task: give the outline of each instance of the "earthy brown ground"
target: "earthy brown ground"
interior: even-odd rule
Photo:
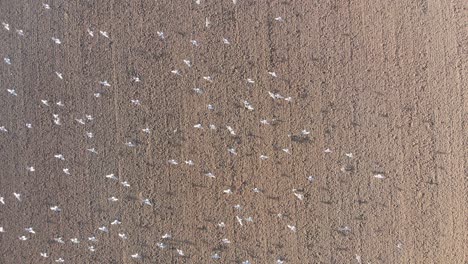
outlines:
[[[9,131],[0,133],[0,196],[4,197],[5,205],[0,204],[0,224],[6,232],[0,234],[0,263],[54,263],[60,257],[67,263],[241,263],[247,260],[256,264],[277,263],[278,258],[287,263],[439,263],[468,264],[467,132],[468,94],[466,69],[467,53],[467,7],[462,0],[265,1],[249,0],[202,0],[199,6],[194,1],[114,0],[49,1],[50,11],[34,0],[0,0],[0,21],[10,24],[10,31],[0,27],[0,124]],[[112,173],[132,185],[128,189],[104,176]],[[293,97],[291,102],[271,99],[267,91]],[[95,119],[82,125],[75,120],[91,114]],[[240,227],[235,216],[254,218]],[[302,201],[295,197],[291,189],[301,190],[305,197]],[[243,100],[251,102],[254,112],[243,108]],[[272,125],[261,125],[261,119],[277,119]],[[53,124],[53,113],[60,116],[62,125]],[[150,198],[154,206],[143,206],[142,198]],[[63,211],[55,214],[48,207],[58,205]],[[22,193],[22,202],[16,201],[13,192]],[[204,94],[196,95],[194,87],[204,88]],[[232,136],[225,126],[231,126],[238,135]],[[99,30],[109,32],[109,40],[99,34]],[[101,226],[109,227],[109,234],[97,230]],[[37,234],[27,234],[26,227],[33,227]],[[98,238],[96,244],[87,240],[92,234]],[[163,241],[169,246],[163,250],[156,245]],[[195,166],[184,165],[184,160],[194,160]],[[76,245],[69,241],[74,236],[82,242]],[[309,136],[297,136],[305,129],[311,132]],[[118,232],[127,234],[128,240],[119,239]],[[132,105],[131,99],[141,100],[141,106]],[[189,59],[194,67],[187,67],[182,59]],[[50,38],[60,38],[63,44],[57,45]],[[167,39],[162,40],[156,32],[163,31]],[[189,43],[192,38],[199,42],[198,48]],[[175,249],[182,249],[186,257],[180,257]],[[170,158],[178,161],[180,165],[169,165]],[[6,89],[14,89],[18,95],[13,97]],[[298,231],[292,232],[286,225],[295,225]],[[4,57],[11,58],[11,66],[3,62]],[[53,157],[61,152],[65,162]],[[204,81],[203,76],[212,76],[213,82]],[[61,236],[66,244],[52,241]],[[142,82],[133,82],[131,77],[139,76]],[[85,132],[94,132],[94,138],[87,138]],[[49,258],[42,258],[39,252],[48,252]],[[209,124],[217,125],[217,131],[208,129]],[[63,73],[63,81],[56,76],[55,71]],[[110,87],[98,85],[108,79]],[[227,153],[234,146],[238,155]],[[109,225],[116,218],[123,224]],[[23,29],[24,36],[17,35],[16,29]],[[214,104],[215,110],[207,110],[207,104]],[[88,27],[94,31],[94,38],[87,33]],[[203,175],[212,171],[216,179]],[[238,203],[244,208],[240,211],[233,208]],[[217,227],[218,222],[225,222],[226,228]],[[85,150],[94,147],[98,155]],[[217,252],[222,259],[210,259]],[[170,232],[172,239],[160,238]],[[170,73],[177,68],[182,76]],[[276,71],[277,79],[266,72]],[[222,192],[231,187],[231,196]],[[149,126],[151,135],[141,130]],[[107,201],[114,195],[119,202]],[[205,129],[193,128],[199,122]],[[137,147],[125,146],[131,140]],[[373,177],[380,172],[385,179]],[[205,28],[206,17],[212,24]],[[69,167],[71,176],[62,172]],[[141,259],[130,257],[139,252]],[[251,191],[257,186],[263,193]],[[347,225],[351,231],[339,231]],[[29,240],[18,240],[24,234]],[[87,250],[93,244],[96,252]],[[222,238],[232,243],[223,245]],[[310,184],[307,176],[315,176]],[[231,44],[222,44],[225,37]],[[281,15],[283,22],[274,20]]]

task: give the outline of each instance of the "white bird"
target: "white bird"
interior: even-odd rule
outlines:
[[[13,89],[7,89],[7,90],[11,95],[16,96],[17,96],[17,94],[15,90]]]
[[[137,99],[131,99],[131,103],[135,105],[141,105],[141,101]]]
[[[247,101],[244,100],[243,105],[244,103],[244,107],[248,109],[249,111],[253,111],[254,109],[251,104]]]
[[[129,185],[127,181],[125,181],[120,183],[125,187],[130,187],[130,183]]]
[[[134,147],[137,145],[135,143],[128,141],[130,142],[126,142],[125,145],[128,147]]]
[[[96,250],[94,246],[89,246],[88,249],[89,250],[92,252],[96,252],[94,251]]]
[[[262,191],[258,188],[256,187],[251,190],[256,193],[260,193]]]
[[[284,264],[284,261],[280,259],[277,259],[277,262],[275,263],[280,264]]]
[[[217,224],[219,226],[217,227],[224,228],[225,227],[225,223],[223,222],[221,222]]]
[[[284,98],[284,100],[289,102],[292,101],[292,97],[286,97],[288,98]]]
[[[50,207],[50,211],[51,210],[55,212],[59,212],[62,210],[57,206],[54,206]]]
[[[57,38],[53,37],[51,39],[57,44],[61,44],[61,40]]]
[[[208,110],[214,110],[214,106],[210,104],[207,105]]]
[[[115,219],[112,223],[111,221],[111,225],[119,225],[122,223],[120,221],[116,219],[116,221]]]
[[[48,257],[48,254],[44,252],[42,252],[41,251],[40,256],[46,258]]]
[[[251,84],[255,83],[255,81],[249,78],[247,78],[247,82],[249,83],[253,83]]]
[[[184,256],[184,252],[182,250],[178,249],[176,249],[178,254],[181,256]]]
[[[209,172],[204,175],[211,178],[215,178],[215,175],[211,172]]]
[[[193,88],[194,91],[198,94],[203,94],[203,90],[200,88]]]
[[[205,20],[205,27],[209,28],[207,27],[209,27],[211,23],[208,17],[206,17]],[[198,0],[198,4],[201,2]]]
[[[253,218],[250,216],[244,219],[244,220],[248,222],[253,222]]]
[[[61,125],[61,122],[59,116],[57,114],[53,114],[54,122],[56,125]]]
[[[283,22],[284,21],[282,17],[276,17],[275,20],[281,22]]]
[[[26,169],[31,172],[34,172],[35,170],[35,168],[31,166],[32,167],[27,167]]]
[[[170,72],[176,75],[180,75],[179,76],[181,75],[179,71],[180,70],[174,69],[176,70],[173,70]]]
[[[0,227],[0,233],[5,233],[5,231],[3,227]]]
[[[238,204],[233,207],[237,210],[242,210],[242,206],[239,204]]]
[[[233,193],[231,189],[227,189],[223,191],[224,193],[228,194],[232,194]]]
[[[0,197],[0,203],[2,203],[4,205],[5,204],[4,197]]]
[[[95,119],[91,116],[93,115],[85,115],[86,119],[90,121],[94,120]]]
[[[247,261],[243,261],[242,264],[251,264],[249,260],[245,260]]]
[[[207,81],[212,82],[213,81],[211,76],[204,76],[203,79],[205,79]]]
[[[140,254],[136,253],[132,255],[131,256],[131,257],[136,259],[141,258]]]
[[[360,256],[356,254],[355,256],[356,260],[358,263],[358,264],[362,264],[362,261]]]
[[[375,174],[374,177],[379,179],[383,179],[386,177],[382,174]]]
[[[71,242],[75,244],[79,244],[81,242],[77,239],[79,238],[74,238],[70,239]]]
[[[345,157],[346,156],[350,158],[353,158],[353,153],[345,153]]]
[[[226,126],[226,127],[230,133],[232,135],[236,135],[235,131],[234,130],[231,126]]]
[[[14,192],[13,194],[18,201],[22,201],[21,194],[19,193]]]
[[[65,174],[70,175],[69,169],[68,168],[64,168],[63,171]]]
[[[173,237],[169,234],[167,233],[163,235],[162,238],[165,239],[169,239]]]
[[[99,81],[99,84],[103,86],[110,87],[111,86],[107,80],[103,80],[105,81]]]
[[[211,130],[216,130],[216,126],[212,124],[210,124],[209,127]]]
[[[0,131],[4,132],[8,132],[8,130],[4,127],[6,126],[0,126]]]
[[[170,164],[174,165],[178,165],[178,162],[176,160],[172,159],[168,161]]]
[[[86,136],[89,138],[93,138],[93,133],[91,132],[86,132]]]
[[[88,33],[92,38],[94,36],[94,32],[90,29],[88,27],[87,31]]]
[[[212,255],[211,258],[214,259],[220,259],[221,258],[218,253],[216,253]]]
[[[338,230],[338,231],[343,233],[347,233],[351,231],[351,228],[347,226],[341,226],[343,227],[339,227]]]
[[[29,233],[33,234],[37,233],[32,229],[34,228],[30,227],[29,228],[25,228],[25,231]]]
[[[136,82],[140,82],[141,81],[139,77],[133,76],[132,79],[132,81]]]
[[[58,242],[56,243],[64,244],[65,243],[62,238],[63,237],[57,237],[59,238],[54,238],[54,241]]]
[[[310,131],[308,131],[304,129],[304,130],[301,131],[301,134],[304,135],[309,135],[310,133]]]
[[[314,177],[312,176],[308,176],[307,178],[309,182],[313,182],[314,181]]]
[[[24,125],[28,128],[32,128],[32,124],[28,123],[27,123]]]
[[[63,79],[63,74],[56,71],[55,74],[61,79]]]
[[[284,148],[283,150],[282,148],[282,151],[288,154],[291,154],[290,150],[288,148]]]
[[[58,259],[54,261],[58,263],[63,263],[64,261],[64,259],[62,258],[60,258]]]
[[[19,239],[20,240],[24,241],[28,239],[26,236],[20,236]]]
[[[108,228],[104,226],[100,227],[97,229],[99,230],[106,233],[108,232]]]
[[[185,164],[190,165],[188,166],[193,166],[194,164],[195,163],[191,160],[187,160],[186,162],[185,160]]]
[[[152,204],[150,200],[149,199],[145,199],[141,202],[145,205],[153,206],[152,205]]]
[[[230,242],[227,238],[223,238],[222,241],[222,243],[227,244],[231,243]]]
[[[113,196],[107,199],[110,200],[108,201],[115,202],[119,200],[119,199]]]
[[[127,239],[127,236],[125,234],[121,233],[119,233],[118,236],[123,239],[125,239],[123,240]]]
[[[110,175],[106,175],[105,177],[112,180],[118,180],[118,178],[113,174],[108,174]]]
[[[44,105],[49,106],[49,104],[47,100],[41,100],[41,101]]]
[[[80,119],[76,119],[74,120],[83,125],[85,125],[85,121],[81,118]]]
[[[162,249],[166,248],[166,245],[164,243],[160,242],[155,244],[157,245],[157,246]]]
[[[96,148],[91,148],[86,150],[95,154],[99,154],[98,153],[95,149]]]
[[[263,160],[265,160],[269,158],[268,156],[264,155],[260,155],[260,159]]]
[[[64,160],[65,160],[63,155],[61,154],[58,154],[54,155],[54,157],[63,161]]]
[[[326,153],[331,153],[332,151],[332,150],[328,148],[323,151]]]
[[[99,31],[99,33],[103,36],[107,38],[109,38],[109,36],[107,32],[103,31]]]
[[[16,33],[21,36],[24,36],[24,31],[19,29],[16,29]]]
[[[64,106],[64,105],[62,101],[60,101],[55,104],[62,107]]]
[[[9,65],[11,65],[11,59],[7,57],[5,57],[4,60],[5,63]]]
[[[269,74],[273,77],[277,77],[277,74],[274,72],[268,72],[268,74]]]
[[[229,45],[230,43],[228,39],[224,38],[223,39],[223,43]]]
[[[184,59],[183,62],[189,67],[191,67],[192,66],[190,61],[186,59]]]
[[[228,152],[234,155],[237,155],[237,153],[235,149],[236,148],[230,148],[229,147]]]
[[[302,201],[304,199],[304,195],[300,193],[298,193],[296,189],[294,189],[292,190],[294,195],[300,200]]]
[[[287,225],[287,226],[292,232],[296,232],[296,227],[292,225]]]
[[[196,40],[192,40],[190,41],[192,45],[197,47],[198,46],[199,46],[198,42]]]
[[[94,237],[88,237],[88,240],[92,242],[97,242],[97,241],[96,237],[92,236]]]
[[[165,39],[165,35],[164,32],[157,31],[157,35],[162,39]]]
[[[42,6],[46,9],[50,9],[50,5],[45,3],[43,3]]]
[[[142,131],[148,134],[150,134],[150,129],[149,128],[145,128],[143,129],[142,130]]]
[[[238,216],[236,216],[236,219],[241,226],[243,226],[243,222],[241,218]]]
[[[2,22],[3,27],[7,30],[8,30],[9,32],[10,28],[9,24],[8,24],[4,22]]]

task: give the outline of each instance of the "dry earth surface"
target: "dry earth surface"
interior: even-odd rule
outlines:
[[[46,0],[47,6],[37,0],[0,0],[0,100],[0,195],[5,203],[0,205],[0,264],[37,263],[118,263],[381,263],[468,264],[467,131],[467,3],[461,0],[386,1],[382,0],[343,1],[211,0],[192,1],[172,0]],[[21,193],[20,202],[12,193]],[[117,218],[122,224],[110,225]],[[31,226],[36,234],[25,231]],[[69,241],[77,237],[79,245]],[[105,176],[114,174],[118,181]],[[50,210],[58,205],[60,212]],[[97,229],[106,226],[107,233]],[[161,238],[167,232],[172,238]],[[96,243],[87,239],[96,236]]]

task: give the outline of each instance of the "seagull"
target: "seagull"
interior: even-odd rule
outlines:
[[[32,167],[27,167],[27,170],[31,172],[34,172],[35,170],[35,168],[31,166]]]
[[[209,127],[211,130],[216,130],[216,126],[212,124],[210,124]]]
[[[17,96],[17,94],[15,90],[13,89],[7,89],[7,90],[11,95],[16,96]]]
[[[350,158],[353,158],[353,153],[345,153],[345,157],[346,156]]]
[[[228,39],[224,38],[223,39],[223,43],[229,45],[230,43]]]
[[[100,227],[98,229],[103,232],[107,233],[108,232],[108,228],[104,226]]]
[[[111,225],[119,225],[122,223],[120,221],[116,219],[116,221],[115,219],[112,223],[111,221]]]
[[[314,181],[314,177],[313,176],[309,176],[307,177],[308,181],[312,183]]]
[[[46,100],[41,100],[41,101],[44,105],[49,106],[48,101]]]
[[[167,233],[163,235],[162,238],[165,239],[169,239],[173,237],[169,234]]]
[[[347,226],[341,226],[343,227],[339,227],[338,230],[338,231],[343,233],[347,233],[351,231],[351,228]]]
[[[207,105],[208,110],[214,110],[214,106],[210,104]]]
[[[57,237],[59,238],[54,238],[54,242],[55,241],[59,243],[64,244],[65,243],[62,238],[63,237]]]
[[[289,102],[292,101],[292,97],[286,97],[288,98],[284,98],[284,100]]]
[[[223,238],[225,239],[222,239],[222,243],[227,244],[231,243],[230,242],[227,238]]]
[[[21,194],[14,192],[13,194],[17,200],[21,202],[22,201]]]
[[[273,77],[277,77],[277,74],[274,72],[268,72],[268,74],[269,74]]]
[[[4,205],[5,204],[4,199],[4,197],[0,197],[0,203],[2,203]]]
[[[24,31],[19,29],[16,29],[16,33],[21,36],[24,36]]]
[[[226,127],[230,133],[232,135],[236,135],[236,134],[233,128],[229,126],[226,126]]]
[[[26,236],[20,236],[19,239],[20,240],[24,241],[28,239]]]
[[[287,226],[292,232],[296,232],[296,227],[292,225],[287,225]]]
[[[228,194],[232,194],[233,192],[232,193],[231,189],[227,189],[223,191],[224,193]]]
[[[83,125],[85,125],[85,121],[81,118],[80,119],[76,119],[74,120]]]
[[[61,44],[61,40],[57,38],[53,37],[51,39],[57,44]]]
[[[308,131],[304,129],[304,130],[301,131],[301,134],[304,135],[309,135],[310,133],[310,131]]]
[[[111,86],[107,80],[103,80],[105,81],[99,81],[99,83],[100,85],[108,87]]]
[[[179,76],[181,75],[179,71],[180,70],[174,69],[176,70],[173,70],[170,72],[176,75],[180,75]]]
[[[195,163],[191,160],[187,160],[189,161],[185,161],[186,164],[190,166],[193,166],[194,164]]]
[[[131,256],[131,257],[136,259],[141,258],[140,254],[136,253],[132,255]]]
[[[358,263],[358,264],[362,264],[361,256],[360,256],[356,254],[355,257]]]
[[[255,83],[255,81],[249,78],[247,80],[248,83],[253,83],[251,84]]]
[[[218,253],[216,253],[212,255],[211,258],[214,259],[220,259],[221,258]]]
[[[95,149],[96,148],[90,148],[92,149],[87,149],[87,151],[89,151],[95,154],[99,154],[98,153]]]
[[[5,57],[4,60],[5,63],[9,65],[11,65],[11,59],[7,57]]]
[[[119,200],[119,199],[113,196],[107,199],[110,200],[108,201],[115,202]]]
[[[3,227],[0,227],[0,233],[5,233],[5,231]]]
[[[212,82],[213,81],[211,76],[206,76],[202,78],[205,79],[207,81]]]
[[[284,264],[284,261],[281,259],[277,259],[277,262],[275,263],[280,264]]]
[[[383,179],[386,177],[382,174],[375,174],[374,177],[379,179]]]
[[[58,106],[62,106],[63,108],[64,105],[62,101],[60,101],[56,103]]]
[[[129,141],[130,142],[127,142],[124,144],[128,147],[135,147],[136,145],[136,144]]]
[[[93,133],[91,132],[86,132],[86,136],[89,138],[93,138]]]
[[[59,212],[62,210],[57,206],[54,206],[50,207],[50,211],[51,210],[55,212]]]
[[[30,227],[29,228],[25,228],[25,231],[29,233],[33,234],[37,233],[32,229],[34,228]]]
[[[140,100],[136,99],[131,99],[131,103],[135,105],[141,105],[141,104]]]
[[[120,238],[125,239],[123,240],[127,239],[127,236],[125,234],[121,233],[118,234]]]
[[[149,199],[145,199],[141,202],[145,205],[153,206],[152,205],[152,204],[150,200]]]
[[[246,107],[249,111],[253,111],[254,109],[251,104],[247,101],[245,101],[243,102],[245,109]]]
[[[207,29],[210,25],[211,24],[209,19],[210,18],[206,17],[205,22],[205,27],[207,27]],[[200,0],[198,0],[198,4],[200,4]]]
[[[260,155],[260,159],[263,160],[265,160],[269,158],[268,156],[264,155]]]
[[[92,38],[94,36],[94,32],[90,29],[88,27],[87,31],[88,33]]]
[[[28,128],[32,128],[32,124],[28,123],[27,123],[24,125]]]
[[[42,4],[45,9],[50,9],[50,5],[45,3]]]
[[[326,153],[331,153],[332,151],[332,150],[328,148],[323,151]]]
[[[97,240],[94,236],[92,237],[88,237],[88,240],[92,242],[97,242]]]
[[[258,188],[256,187],[251,190],[256,193],[260,193],[262,191]]]
[[[141,81],[139,77],[134,76],[133,78],[132,76],[132,81],[136,82],[140,82]]]
[[[8,132],[8,130],[4,127],[6,126],[0,126],[0,131],[4,132]]]
[[[197,47],[198,46],[199,46],[198,42],[196,40],[192,40],[190,41],[192,45]]]
[[[106,175],[105,177],[112,180],[118,180],[118,178],[113,174],[108,174],[110,175]]]
[[[243,226],[243,222],[241,218],[238,216],[236,216],[236,219],[241,226]]]
[[[282,151],[288,154],[291,154],[290,150],[288,148],[284,148],[283,150],[282,148]]]
[[[48,254],[44,252],[43,254],[41,251],[40,256],[46,258],[48,257]]]
[[[250,216],[244,219],[244,220],[248,222],[253,222],[253,218]]]
[[[172,159],[168,161],[170,164],[174,165],[178,165],[178,162],[176,160]]]
[[[157,31],[157,35],[162,39],[166,39],[165,38],[164,32]]]
[[[62,258],[60,258],[58,259],[54,261],[58,263],[63,263],[64,261],[64,259]]]
[[[181,256],[184,256],[184,252],[182,250],[178,249],[176,249],[178,254]]]
[[[243,261],[242,264],[251,264],[250,261],[246,260],[247,261]]]
[[[57,114],[53,114],[54,122],[56,125],[61,125],[61,122],[59,116]]]
[[[127,181],[125,181],[120,183],[125,187],[130,187],[130,183],[129,185]]]
[[[235,148],[231,148],[227,150],[229,151],[228,152],[234,155],[237,155],[237,151],[236,153]]]
[[[214,174],[210,172],[209,172],[204,175],[211,178],[216,178]]]
[[[156,244],[158,247],[162,249],[166,248],[166,245],[164,243],[160,242]]]
[[[238,204],[233,207],[237,210],[242,210],[242,206],[239,204]]]
[[[99,31],[99,33],[103,36],[107,38],[109,38],[109,36],[107,32],[103,31]]]
[[[94,252],[96,249],[95,250],[94,246],[89,246],[88,249],[92,252]]]
[[[225,223],[223,222],[221,222],[217,224],[219,226],[217,227],[224,228],[225,227]]]
[[[185,59],[182,61],[189,67],[191,67],[192,66],[190,61]]]
[[[203,94],[203,90],[200,88],[193,88],[194,91],[198,94]]]
[[[2,22],[3,27],[7,30],[8,30],[9,32],[10,28],[9,24],[8,24],[4,22]]]
[[[281,22],[283,22],[284,21],[282,17],[276,17],[275,20]]]
[[[86,119],[91,121],[95,119],[91,116],[93,115],[85,115]]]
[[[54,157],[63,161],[64,160],[65,160],[63,155],[61,154],[58,154],[54,155]]]
[[[81,242],[77,239],[79,238],[74,238],[70,239],[71,242],[75,244],[79,244]]]
[[[294,195],[300,200],[302,201],[304,199],[304,195],[300,193],[295,192],[298,190],[294,189],[292,190]]]
[[[58,72],[55,72],[56,75],[61,79],[63,79],[63,74]]]

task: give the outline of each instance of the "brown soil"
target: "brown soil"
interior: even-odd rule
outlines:
[[[237,0],[202,0],[199,6],[195,1],[151,0],[48,1],[50,10],[35,0],[1,0],[0,22],[9,23],[10,30],[0,27],[0,123],[8,132],[0,132],[0,194],[6,203],[0,207],[0,263],[53,263],[61,257],[68,263],[241,263],[247,260],[256,264],[277,263],[278,258],[287,263],[454,263],[468,263],[468,209],[466,168],[468,91],[466,77],[467,45],[467,7],[462,0],[382,1],[347,1]],[[112,173],[131,187],[104,177]],[[56,204],[63,210],[58,214],[48,209]],[[268,91],[286,97],[273,100]],[[253,112],[244,107],[244,99],[254,107]],[[61,125],[54,124],[54,113],[59,115]],[[22,202],[16,201],[13,192],[22,194]],[[150,198],[153,206],[143,205],[144,198]],[[69,239],[77,237],[82,243],[74,245]],[[37,234],[26,233],[26,227],[33,227]],[[104,225],[110,230],[107,234],[97,229]],[[302,201],[295,196],[292,189],[304,196]],[[191,60],[192,67],[185,66],[184,59]],[[125,233],[129,239],[123,240],[117,234]],[[170,159],[178,160],[179,165],[170,165]],[[236,215],[243,219],[243,227],[237,222]],[[157,246],[160,241],[167,245],[163,250]],[[49,258],[40,257],[40,252],[48,252]],[[98,84],[107,79],[111,87]],[[97,242],[88,241],[89,236],[96,236]],[[52,240],[62,236],[64,244]],[[115,218],[123,224],[110,225]],[[94,137],[88,139],[85,132],[92,132]],[[109,32],[107,39],[98,30]],[[232,127],[236,135],[232,135],[226,127]],[[53,157],[63,153],[65,160]],[[173,238],[160,238],[168,232]],[[216,252],[222,259],[211,259]],[[51,37],[62,40],[56,45]],[[204,175],[211,171],[217,178]],[[130,257],[139,252],[141,259]],[[2,60],[8,56],[11,66]],[[15,89],[16,97],[6,89]],[[193,159],[193,167],[184,163]],[[193,91],[202,87],[204,94]],[[237,155],[227,152],[234,147]],[[86,150],[94,147],[98,154]],[[150,134],[141,131],[148,126]],[[114,195],[119,201],[108,201]],[[156,32],[164,32],[164,40]],[[189,41],[198,40],[198,47]],[[63,81],[54,72],[62,73]],[[223,193],[230,187],[232,194]]]

